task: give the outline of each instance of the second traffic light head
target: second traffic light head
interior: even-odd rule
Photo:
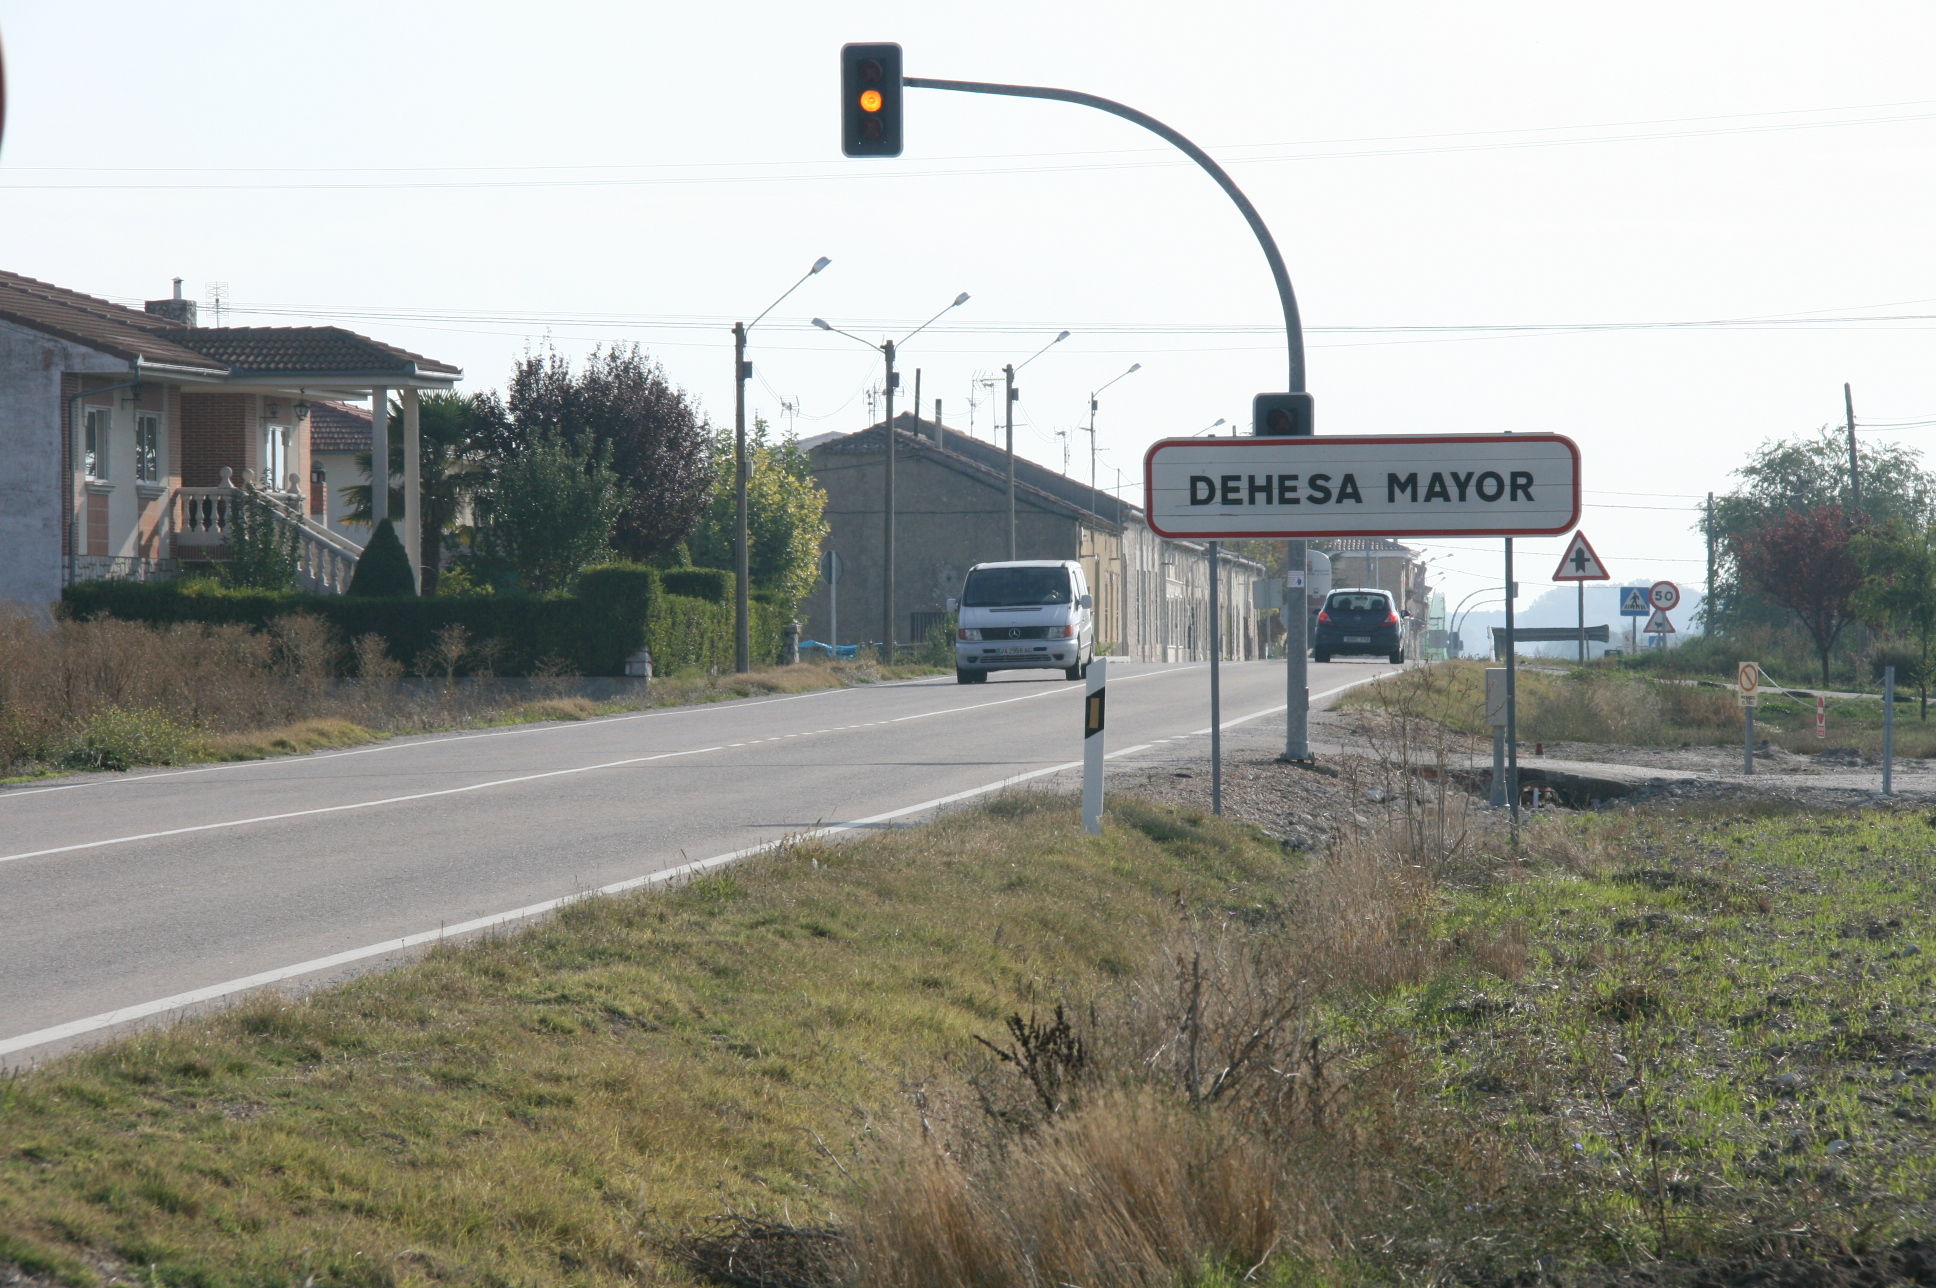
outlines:
[[[849,43],[841,48],[841,117],[843,154],[852,157],[892,157],[901,155],[903,134],[902,106],[903,98],[902,49],[898,43]]]

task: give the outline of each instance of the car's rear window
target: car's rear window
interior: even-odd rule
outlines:
[[[963,606],[978,607],[1026,606],[1065,603],[1071,601],[1069,571],[1063,567],[978,569],[970,572],[964,587],[962,599]]]
[[[1326,608],[1332,612],[1378,612],[1387,613],[1391,611],[1391,601],[1386,595],[1371,593],[1334,593],[1327,602]]]

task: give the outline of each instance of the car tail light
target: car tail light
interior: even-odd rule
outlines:
[[[1385,623],[1387,625],[1397,625],[1400,619],[1397,611],[1389,611]]]
[[[1332,619],[1327,611],[1321,610],[1317,618],[1318,623],[1327,625],[1331,624]]]

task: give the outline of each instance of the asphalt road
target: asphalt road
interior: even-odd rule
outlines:
[[[1011,672],[972,687],[945,678],[628,714],[591,721],[403,738],[364,748],[267,761],[43,781],[0,789],[0,1066],[24,1063],[126,1028],[273,984],[328,980],[438,939],[531,918],[589,892],[629,889],[731,859],[797,834],[885,826],[1065,766],[1081,757],[1081,686],[1053,672]],[[1113,664],[1106,736],[1112,758],[1160,755],[1167,742],[1208,734],[1208,665]],[[1221,684],[1224,723],[1283,718],[1283,663],[1225,664]],[[1361,660],[1311,666],[1313,700],[1394,668]]]

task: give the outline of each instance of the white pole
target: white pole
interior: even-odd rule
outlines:
[[[1083,829],[1086,834],[1100,835],[1103,800],[1104,746],[1104,712],[1108,662],[1106,657],[1097,657],[1089,664],[1084,707],[1084,734]]]

